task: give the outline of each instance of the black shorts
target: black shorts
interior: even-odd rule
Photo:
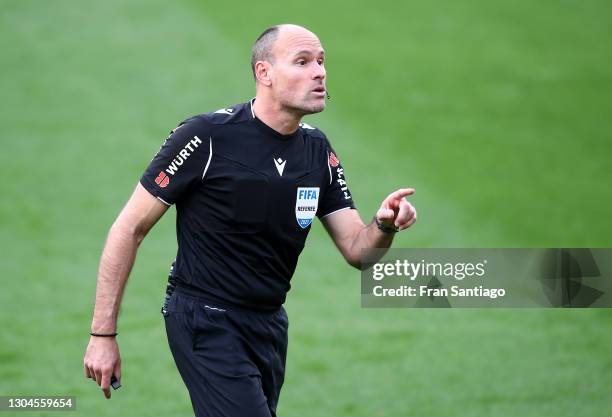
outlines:
[[[168,301],[164,311],[168,342],[178,369],[190,395],[196,417],[275,417],[278,400],[284,378],[287,343],[288,318],[283,307],[274,312],[258,312],[226,307],[211,303],[201,298],[186,293],[178,287]]]

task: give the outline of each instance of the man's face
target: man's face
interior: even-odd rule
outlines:
[[[271,74],[273,94],[280,105],[301,115],[316,113],[324,110],[326,93],[325,84],[326,72],[324,66],[324,51],[318,38],[310,32],[301,28],[284,28],[280,32],[273,48],[274,59]]]

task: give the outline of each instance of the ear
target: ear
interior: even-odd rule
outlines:
[[[272,65],[267,61],[257,61],[255,65],[255,74],[258,82],[262,84],[267,86],[271,85]]]

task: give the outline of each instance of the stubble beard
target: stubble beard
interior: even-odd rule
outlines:
[[[325,108],[325,99],[314,101],[316,100],[308,100],[305,98],[299,102],[285,103],[284,107],[290,112],[299,116],[300,117],[311,114],[322,112]]]

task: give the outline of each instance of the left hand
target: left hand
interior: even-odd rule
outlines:
[[[416,209],[404,198],[415,193],[415,190],[411,188],[403,188],[392,193],[385,198],[376,214],[376,218],[384,225],[390,227],[394,227],[399,230],[403,230],[409,227],[417,221],[417,214]]]

